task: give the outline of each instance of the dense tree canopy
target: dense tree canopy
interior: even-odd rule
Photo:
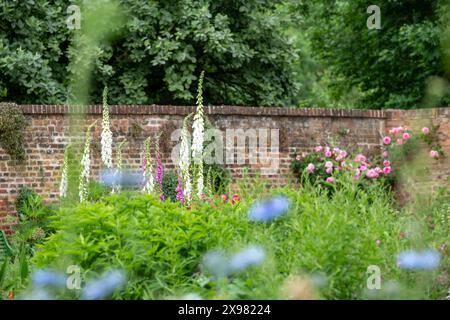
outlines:
[[[110,43],[104,42],[95,53],[93,80],[90,90],[89,102],[99,102],[102,86],[109,85],[112,103],[142,104],[147,103],[177,103],[188,104],[193,102],[196,81],[202,69],[206,71],[205,96],[209,103],[222,104],[263,105],[295,105],[298,88],[292,63],[297,57],[295,48],[281,32],[282,21],[274,12],[279,1],[265,0],[121,0],[120,3],[128,16],[119,36]],[[69,58],[76,58],[76,53],[70,50],[74,36],[79,30],[69,30],[66,25],[67,7],[80,1],[62,1],[31,0],[27,1],[0,1],[0,92],[2,99],[19,103],[59,103],[66,102],[70,75],[75,70],[69,70]]]
[[[366,21],[371,14],[367,12],[368,2],[361,0],[321,0],[308,3],[304,11],[306,36],[312,48],[312,54],[321,65],[321,78],[327,87],[327,93],[333,101],[343,100],[348,104],[348,97],[352,95],[352,101],[357,107],[374,108],[414,108],[426,106],[429,101],[434,106],[449,102],[442,89],[439,99],[432,101],[426,100],[427,86],[440,83],[446,85],[449,75],[444,69],[444,58],[441,42],[445,30],[450,23],[440,15],[445,12],[444,1],[434,0],[384,0],[376,1],[381,13],[381,29],[368,29]]]
[[[379,108],[413,108],[445,105],[450,102],[449,86],[450,72],[450,29],[448,0],[381,0],[376,2],[381,11],[381,29],[368,30],[366,23],[371,14],[367,12],[368,2],[361,0],[319,0],[315,1],[275,0],[115,0],[120,3],[125,19],[117,21],[115,37],[104,41],[90,51],[93,67],[81,70],[79,62],[86,59],[79,49],[83,39],[83,28],[90,23],[82,4],[101,3],[114,0],[56,0],[50,2],[45,0],[8,1],[0,0],[0,99],[20,103],[63,103],[70,100],[75,86],[84,87],[84,102],[99,103],[103,85],[109,86],[111,103],[124,104],[190,104],[194,103],[195,85],[201,70],[205,70],[205,100],[211,104],[218,104]],[[69,30],[66,24],[67,8],[71,4],[79,4],[82,9],[82,30]],[[88,80],[87,72],[93,76]]]

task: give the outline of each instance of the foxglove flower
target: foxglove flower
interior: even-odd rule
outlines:
[[[179,167],[181,172],[183,187],[184,198],[188,206],[191,200],[192,188],[190,173],[190,141],[188,127],[188,117],[186,117],[183,122],[181,134],[180,156],[179,159]]]
[[[107,97],[108,91],[106,86],[103,92],[103,113],[102,122],[101,145],[101,156],[103,163],[106,168],[112,168],[112,133],[110,129],[109,107],[107,103]]]
[[[176,192],[177,194],[176,199],[182,204],[184,204],[184,198],[182,186],[182,181],[180,177],[178,179],[178,184],[176,188]]]
[[[128,141],[124,140],[118,145],[116,159],[116,168],[113,172],[113,174],[112,193],[119,192],[121,188],[121,184],[116,182],[121,180],[121,177],[123,165],[123,155],[122,157],[124,147],[127,142]]]
[[[158,138],[156,142],[156,148],[157,152],[156,157],[156,181],[159,185],[160,196],[160,200],[164,202],[165,198],[163,190],[163,175],[164,175],[162,162],[161,157],[159,142]]]
[[[197,103],[197,107],[193,122],[193,132],[192,153],[192,157],[196,166],[196,188],[198,199],[202,196],[204,187],[203,174],[203,154],[204,132],[204,116],[203,105],[202,88],[204,75],[203,71],[200,76],[198,88]]]
[[[89,180],[90,172],[90,154],[91,134],[91,130],[96,122],[95,122],[89,126],[86,133],[86,138],[85,142],[84,149],[81,161],[81,172],[79,182],[79,196],[80,202],[86,201],[88,196],[88,191],[87,189]]]
[[[154,189],[154,185],[155,183],[153,173],[153,165],[151,155],[151,149],[150,144],[151,140],[150,137],[145,140],[144,145],[144,156],[142,169],[143,171],[143,192],[149,194],[153,193]]]
[[[63,198],[67,196],[68,186],[68,162],[69,150],[70,146],[71,145],[67,146],[65,151],[64,154],[64,158],[62,168],[61,178],[60,187],[60,197]]]

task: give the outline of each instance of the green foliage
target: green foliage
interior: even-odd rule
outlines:
[[[198,211],[189,212],[175,203],[160,200],[148,195],[126,193],[107,197],[100,203],[81,205],[71,209],[62,209],[53,225],[58,231],[52,235],[36,256],[36,262],[39,267],[50,265],[65,267],[65,263],[70,262],[81,266],[86,273],[86,278],[97,272],[116,266],[126,269],[129,280],[123,298],[156,297],[169,292],[179,286],[185,286],[191,283],[190,276],[196,271],[202,254],[211,246],[216,246],[224,239],[232,239],[238,228],[221,229],[230,219],[216,211],[206,204],[200,207]],[[236,221],[246,219],[230,212]]]
[[[167,1],[121,0],[122,12],[128,17],[109,45],[99,38],[100,47],[89,48],[93,61],[86,67],[68,62],[80,60],[80,53],[71,46],[71,40],[83,45],[85,40],[78,30],[69,30],[66,25],[68,2],[60,0],[50,3],[41,0],[31,2],[23,1],[3,1],[0,5],[0,73],[4,74],[0,82],[0,90],[8,99],[21,103],[38,103],[49,104],[66,102],[66,93],[72,76],[79,80],[75,85],[83,86],[89,82],[86,78],[79,79],[78,75],[92,68],[91,88],[72,88],[89,94],[87,103],[100,101],[99,93],[105,84],[110,88],[111,101],[118,104],[172,103],[191,104],[194,100],[193,93],[200,70],[206,70],[205,87],[205,100],[214,104],[257,105],[291,105],[295,103],[298,89],[292,64],[297,58],[296,50],[282,32],[283,20],[275,14],[276,5],[284,1],[223,1],[201,0]],[[97,23],[88,17],[82,19],[82,32],[94,31],[102,26],[91,28],[83,23]],[[70,1],[76,5],[83,1]]]
[[[431,273],[429,281],[420,283],[421,275],[402,271],[396,267],[395,256],[398,252],[417,246],[412,235],[400,238],[401,232],[408,231],[409,220],[415,218],[406,211],[400,212],[395,209],[391,194],[376,186],[361,190],[347,177],[331,196],[319,186],[307,185],[301,189],[287,188],[261,192],[255,189],[236,206],[218,200],[213,205],[208,202],[196,202],[190,210],[168,201],[162,202],[154,196],[131,193],[104,197],[101,202],[78,205],[72,208],[62,208],[52,224],[56,231],[41,247],[33,261],[37,268],[54,268],[64,271],[68,265],[80,265],[86,281],[109,268],[123,268],[127,275],[127,284],[123,292],[114,294],[116,299],[150,299],[175,297],[194,292],[205,298],[240,299],[261,299],[286,297],[281,289],[288,276],[300,273],[325,276],[328,281],[319,288],[322,298],[335,299],[366,298],[367,266],[376,265],[380,267],[384,282],[394,281],[415,289],[406,297],[423,298],[442,298],[448,288],[436,281],[437,277],[448,272],[448,256],[443,256],[441,267]],[[207,251],[219,248],[231,253],[248,244],[260,244],[267,252],[267,260],[261,265],[236,274],[229,278],[214,278],[200,266],[202,258]],[[247,217],[248,210],[254,199],[282,193],[292,199],[289,213],[276,221],[268,224],[250,222]],[[436,218],[434,231],[426,231],[424,246],[433,248],[447,242],[444,223]],[[434,218],[442,216],[447,209],[438,204],[433,211]],[[250,192],[247,188],[238,193]]]
[[[24,187],[19,190],[16,202],[16,206],[19,217],[18,223],[13,226],[14,233],[12,239],[15,247],[17,248],[22,247],[27,250],[27,254],[33,255],[36,243],[41,243],[44,239],[52,230],[48,225],[50,217],[53,213],[53,209],[45,204],[43,198],[37,194],[34,190],[27,187]]]
[[[381,30],[367,30],[366,21],[370,15],[365,11],[369,5],[366,1],[356,1],[338,0],[336,1],[316,1],[308,4],[305,13],[306,39],[310,41],[313,54],[326,70],[318,70],[321,74],[320,82],[327,87],[327,92],[336,105],[340,105],[339,100],[354,107],[371,108],[415,108],[423,106],[438,106],[449,102],[449,90],[442,91],[440,96],[429,105],[425,101],[427,87],[432,76],[442,77],[446,81],[450,80],[444,70],[440,38],[449,21],[440,24],[440,13],[446,1],[434,0],[395,1],[385,0],[375,3],[381,8]]]
[[[2,230],[0,230],[0,262],[2,262],[9,257],[12,256],[13,252],[11,247],[6,236],[5,232]]]
[[[88,185],[88,201],[93,202],[99,201],[105,196],[109,194],[109,191],[107,187],[100,183],[95,181],[90,181]]]
[[[174,171],[166,171],[165,173],[164,171],[163,182],[163,192],[167,200],[168,199],[169,199],[173,202],[177,201],[176,198],[177,195],[176,188],[178,184],[178,176],[176,172]]]
[[[211,193],[219,195],[222,194],[228,194],[229,186],[231,182],[231,175],[229,170],[222,165],[218,164],[212,164],[210,165],[206,164],[204,169],[205,177],[205,182],[207,178],[211,179],[208,183],[210,184],[212,188]],[[209,177],[207,177],[207,176],[209,172]]]
[[[0,146],[10,155],[13,160],[17,160],[22,161],[25,159],[24,140],[24,133],[26,126],[26,120],[19,108],[8,104],[0,104]]]
[[[32,201],[38,196],[36,192],[31,188],[26,186],[19,188],[17,195],[15,204],[16,210],[19,215],[21,215],[25,214],[25,208],[29,206],[31,201]]]
[[[11,259],[3,261],[0,265],[0,300],[7,298],[10,292],[19,292],[25,289],[28,281],[29,271],[30,266],[26,248],[22,246],[16,255]]]

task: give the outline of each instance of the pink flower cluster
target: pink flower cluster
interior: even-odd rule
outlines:
[[[383,137],[383,143],[386,147],[388,146],[392,146],[391,144],[392,140],[396,138],[397,144],[398,145],[403,145],[406,141],[410,139],[412,135],[412,132],[408,129],[405,127],[401,126],[399,127],[395,127],[389,130],[389,135]],[[435,159],[439,157],[439,152],[435,150],[431,150],[429,154],[431,158],[435,158]],[[423,135],[427,135],[430,133],[430,129],[427,127],[422,127],[421,131]],[[388,154],[387,151],[384,151],[383,154],[384,157],[387,157]]]
[[[348,152],[339,148],[331,148],[328,146],[318,146],[314,148],[313,154],[317,155],[318,163],[308,163],[305,170],[309,174],[317,173],[317,171],[323,168],[324,172],[329,176],[325,178],[325,182],[331,184],[335,182],[335,177],[332,176],[333,172],[338,172],[342,170],[351,171],[354,173],[353,180],[359,180],[362,175],[370,179],[375,179],[381,177],[381,176],[390,174],[392,170],[389,161],[385,160],[383,164],[383,169],[376,167],[372,168],[365,155],[358,153],[354,159],[349,158]],[[295,159],[299,161],[309,155],[307,154],[303,154]]]
[[[389,161],[390,149],[396,147],[403,145],[406,141],[410,140],[413,134],[412,131],[404,126],[399,126],[389,130],[389,134],[383,137],[382,142],[384,146],[382,154],[384,161],[377,166],[369,162],[367,158],[364,154],[357,154],[354,158],[350,157],[347,151],[339,148],[333,148],[329,146],[323,145],[316,146],[310,154],[304,152],[296,157],[296,161],[308,161],[304,172],[312,175],[315,174],[319,176],[325,174],[325,182],[331,184],[335,182],[336,176],[336,172],[343,171],[351,172],[353,176],[353,180],[357,181],[363,178],[371,179],[376,179],[390,175],[393,171],[391,161]],[[439,158],[439,152],[435,150],[431,150],[429,154],[431,158]],[[426,135],[430,134],[430,129],[424,126],[421,130],[422,135]]]
[[[384,137],[383,138],[383,144],[386,145],[390,145],[393,139],[391,136],[395,136],[393,137],[398,139],[396,140],[398,145],[403,145],[405,141],[409,140],[411,138],[411,134],[407,128],[402,126],[398,127],[396,127],[389,130],[389,135]],[[423,128],[422,130],[425,134],[424,129],[426,129],[425,131],[429,132],[429,128]]]

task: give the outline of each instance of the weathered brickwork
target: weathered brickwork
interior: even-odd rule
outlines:
[[[338,138],[342,145],[346,145],[353,149],[360,148],[370,152],[378,152],[382,134],[389,128],[403,124],[414,126],[431,123],[438,125],[440,142],[446,153],[450,155],[450,127],[449,116],[450,108],[433,109],[416,111],[394,110],[364,110],[269,108],[222,106],[210,106],[205,109],[211,124],[225,134],[227,130],[244,130],[236,133],[238,137],[252,130],[267,129],[267,142],[273,130],[278,130],[279,148],[268,142],[271,153],[267,154],[272,159],[279,157],[279,171],[268,176],[272,185],[282,185],[290,179],[290,161],[295,153],[309,150],[315,145]],[[92,173],[93,177],[97,176],[101,165],[100,154],[101,106],[97,105],[84,108],[52,105],[22,105],[22,109],[29,122],[25,135],[26,162],[20,163],[13,161],[0,147],[0,222],[9,213],[14,213],[14,203],[17,191],[22,186],[30,186],[50,201],[58,198],[59,191],[60,171],[65,147],[72,132],[77,132],[83,139],[86,126],[97,120],[93,133],[93,142],[91,150]],[[114,146],[125,139],[129,142],[123,152],[124,164],[129,168],[138,169],[141,163],[143,142],[148,136],[155,136],[160,133],[165,170],[175,169],[171,159],[171,152],[178,141],[171,141],[171,134],[182,126],[183,117],[195,111],[195,107],[159,106],[131,106],[110,106],[110,112]],[[247,175],[259,174],[261,169],[270,166],[257,160],[250,163],[249,152],[245,152],[244,163],[226,164],[236,181]],[[449,163],[444,159],[434,163],[433,178],[444,180],[450,175]],[[73,119],[80,111],[84,111],[87,115],[82,119]],[[225,135],[222,143],[226,146]],[[248,149],[249,141],[244,149]]]
[[[450,175],[450,108],[445,108],[428,109],[410,110],[390,110],[386,111],[386,127],[390,128],[402,125],[406,126],[414,130],[414,132],[420,132],[422,127],[426,127],[433,128],[437,133],[437,141],[442,149],[443,153],[438,161],[429,159],[428,165],[432,168],[426,177],[422,177],[423,181],[420,181],[420,187],[425,188],[434,188],[437,186],[447,186],[450,190],[450,185],[449,181]],[[429,152],[429,146],[423,145],[424,150],[417,150],[423,152]]]

